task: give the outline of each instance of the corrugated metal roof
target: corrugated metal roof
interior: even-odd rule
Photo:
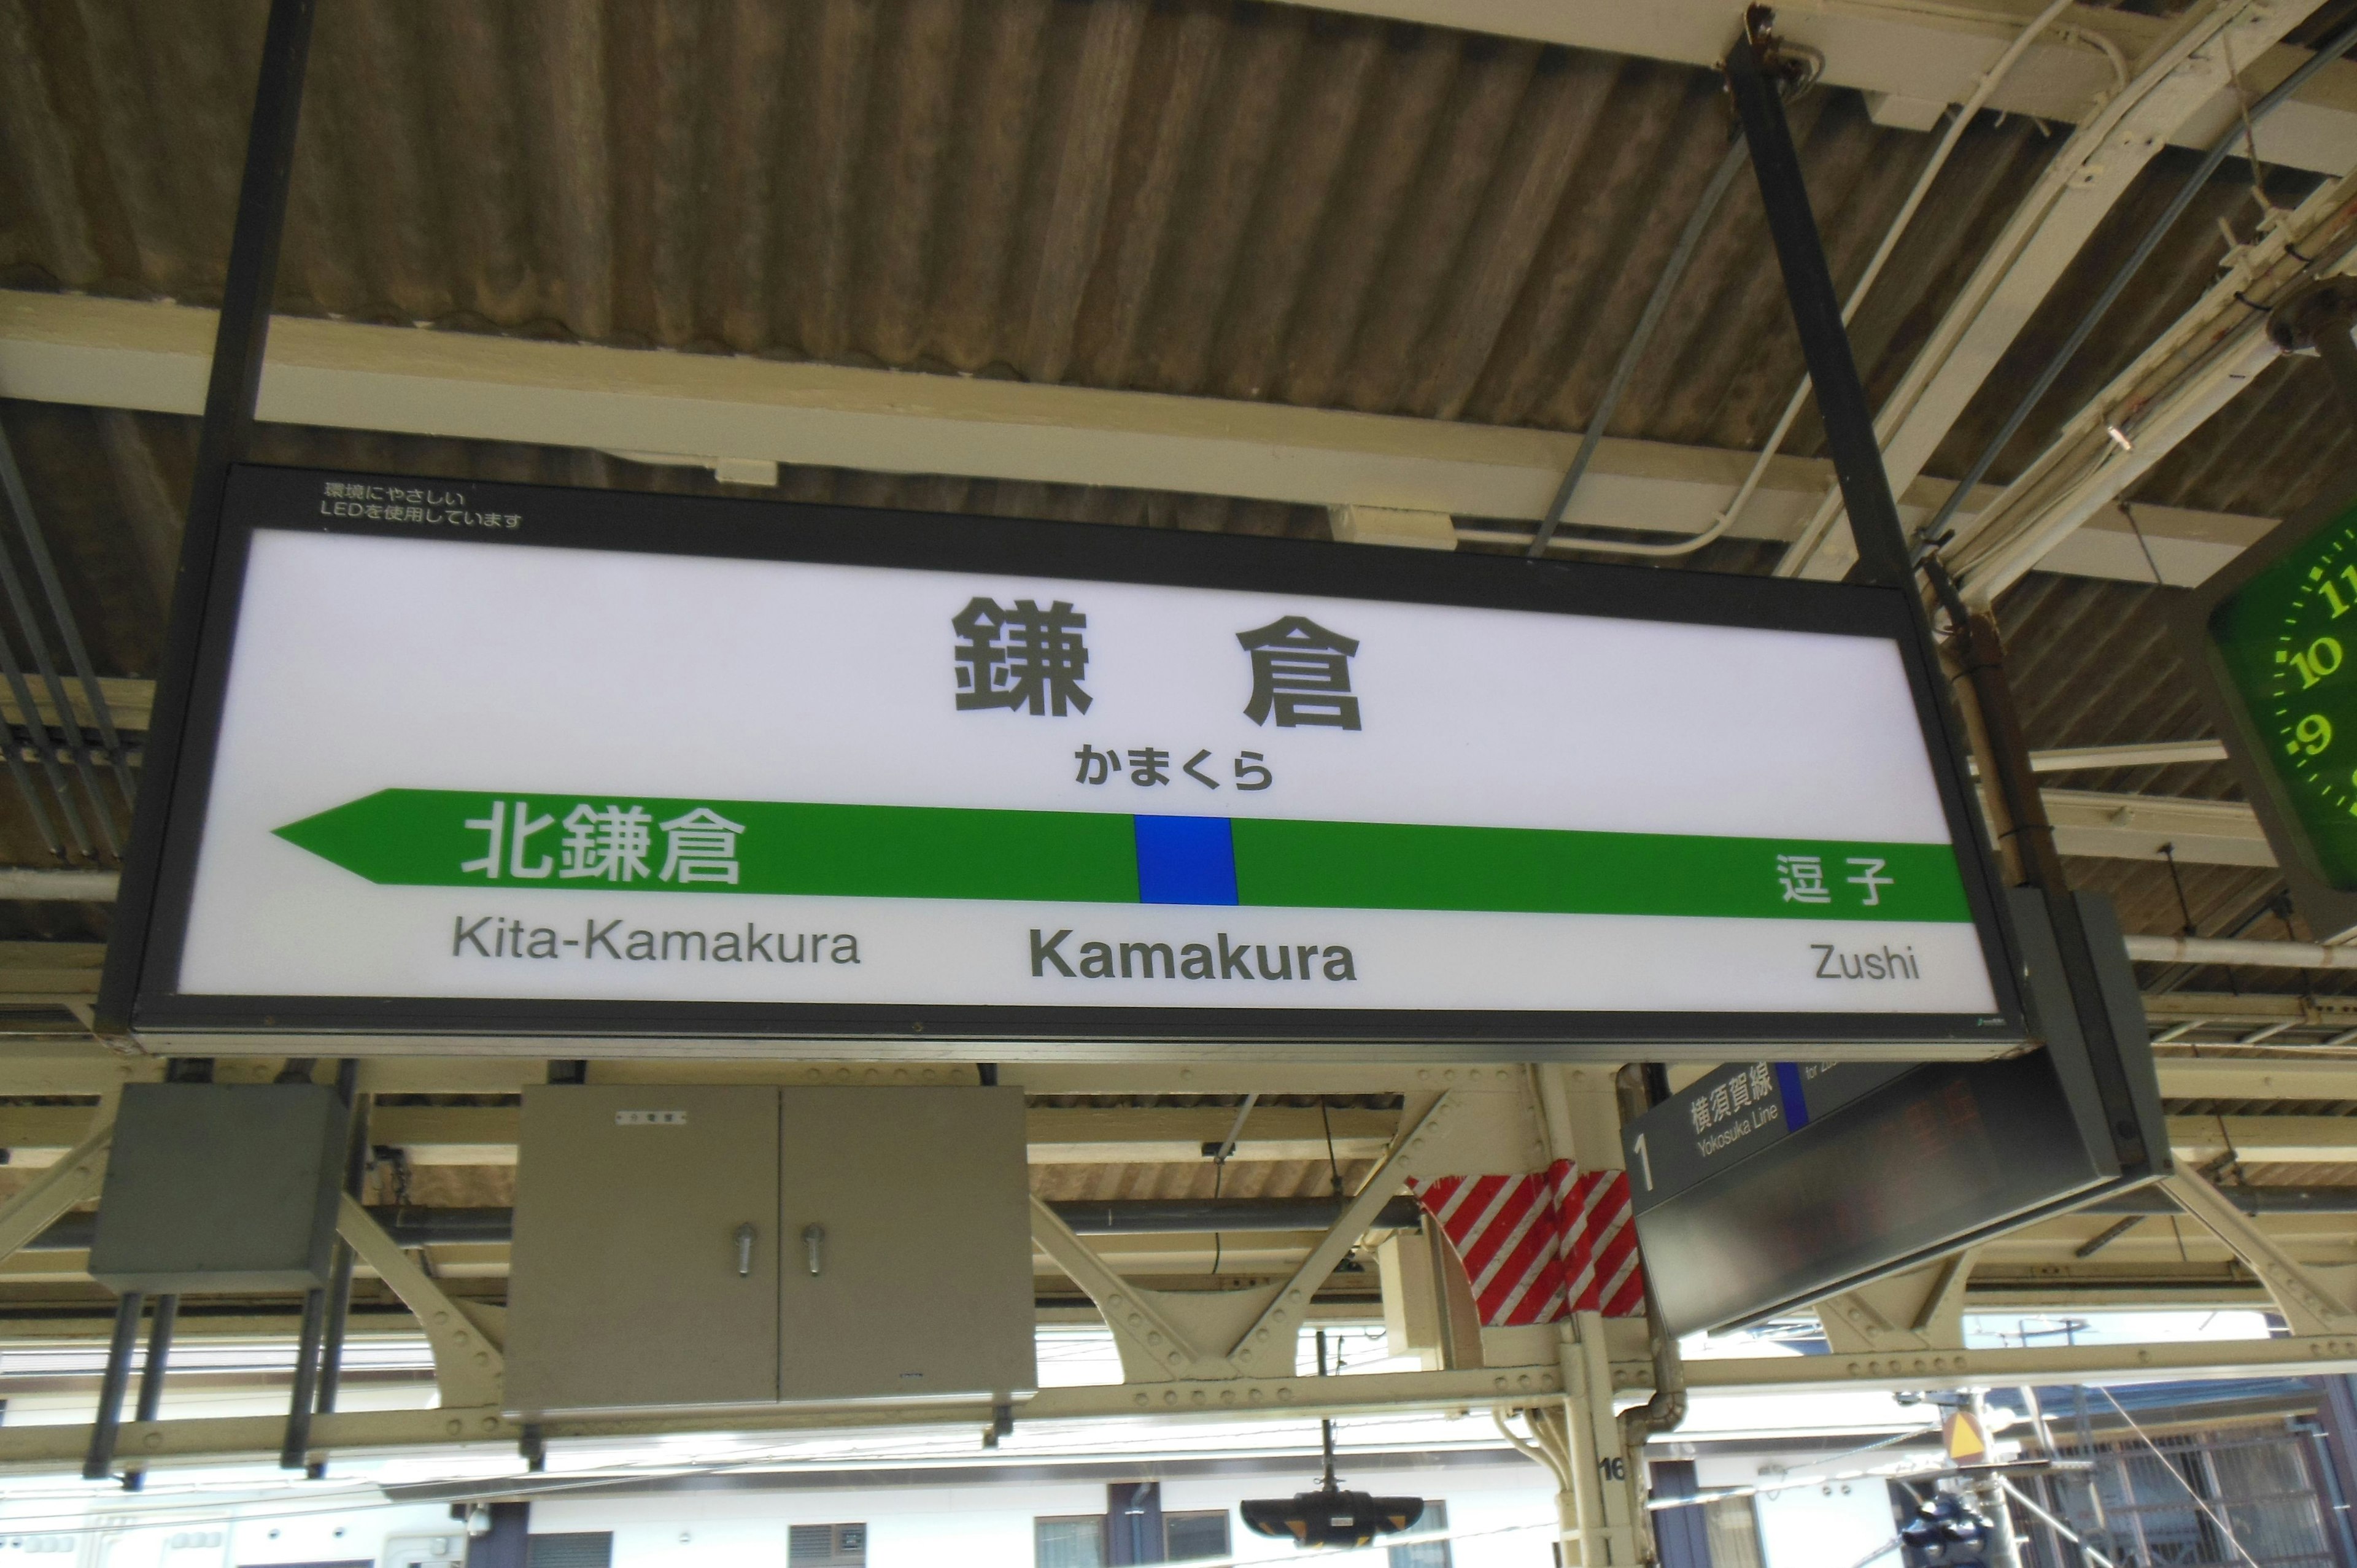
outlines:
[[[1191,0],[834,0],[780,5],[347,3],[320,15],[278,306],[300,313],[1551,426],[1579,428],[1728,132],[1716,77],[1703,70],[1286,6]],[[220,291],[260,0],[62,12],[0,52],[0,91],[17,104],[0,185],[0,283],[211,302]],[[1670,440],[1736,446],[1762,436],[1802,369],[1758,208],[1748,184],[1729,199],[1613,430]],[[2054,145],[2042,126],[1990,121],[1972,129],[1857,328],[1869,377],[1892,380]],[[1855,274],[1913,179],[1927,139],[1872,125],[1854,92],[1807,96],[1794,112],[1836,273]]]
[[[1247,0],[803,0],[780,5],[345,0],[320,12],[278,308],[354,319],[1287,403],[1567,430],[1582,426],[1728,133],[1719,87],[1709,71]],[[0,285],[210,302],[219,295],[263,0],[73,8],[17,3],[0,11]],[[2,405],[102,669],[150,674],[195,440],[187,419],[10,403]],[[1610,428],[1618,435],[1728,448],[1763,437],[1802,371],[1755,191],[1738,182]],[[2150,590],[2033,575],[2004,604],[2032,745],[2046,747],[2201,733]],[[1871,393],[1892,386],[2066,130],[1990,115],[1973,125],[1853,328]],[[2348,442],[2313,365],[2281,367],[2145,481],[2146,499],[2281,514]],[[1316,510],[1180,495],[796,469],[783,476],[786,497],[1317,537]],[[1915,177],[1930,139],[1873,125],[1856,92],[1816,91],[1794,106],[1794,124],[1836,278],[1854,277]],[[1999,477],[2206,285],[2227,241],[2256,221],[2246,166],[2229,162],[2006,456]],[[360,468],[717,491],[700,470],[647,468],[596,454],[266,426],[264,456]],[[2193,154],[2158,156],[2092,240],[1933,460],[1932,472],[1957,472],[2184,174]],[[2165,867],[2104,862],[2080,868],[2144,930],[2183,924]],[[2240,919],[2271,890],[2265,872],[2187,867],[2187,900],[2203,930]],[[2073,786],[2216,796],[2232,790],[2222,768],[2075,776]],[[102,912],[18,908],[24,934],[94,930]],[[1718,570],[1763,570],[1774,547],[1730,542],[1694,564]],[[12,806],[0,804],[0,855],[40,858]],[[2270,199],[2296,200],[2305,177],[2276,174]],[[1813,415],[1788,445],[1816,450]]]

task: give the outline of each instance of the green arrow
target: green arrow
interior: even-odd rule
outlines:
[[[1130,817],[1103,814],[561,795],[512,795],[390,789],[277,829],[277,835],[376,884],[398,886],[551,887],[957,899],[1135,902],[1138,895]],[[608,861],[598,875],[566,875],[567,818],[584,805],[594,813],[638,811],[646,831],[646,850],[638,865]],[[701,811],[710,811],[743,831],[733,836],[736,881],[718,880],[710,865],[665,879],[667,824]],[[492,832],[494,808],[500,820],[498,875],[466,868],[487,858]],[[517,852],[515,822],[533,828]]]
[[[1173,823],[1130,814],[425,790],[389,789],[283,827],[277,835],[377,885],[1138,904],[1222,900],[1222,886],[1241,906],[1959,923],[1970,919],[1955,855],[1948,845],[1239,818],[1178,839],[1140,827]],[[1164,894],[1173,869],[1188,893]]]

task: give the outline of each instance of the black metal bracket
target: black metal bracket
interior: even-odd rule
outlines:
[[[1723,64],[1729,91],[1752,153],[1752,164],[1859,558],[1854,576],[1900,590],[1926,659],[1937,669],[1938,650],[1906,535],[1892,496],[1874,425],[1776,82],[1791,72],[1789,51],[1780,50],[1772,30],[1773,10],[1755,5]],[[2121,1163],[2131,1169],[2165,1170],[2168,1152],[2145,1147],[2124,1052],[2103,1004],[2098,970],[2057,858],[2031,874],[2047,898],[2080,1026]],[[1998,662],[1985,660],[1996,672],[1994,693],[1984,692],[1982,707],[1993,731],[2002,731],[2000,768],[2012,762],[2027,776],[2027,755]],[[1960,723],[1944,700],[1939,706],[1954,766],[1963,766]],[[1995,628],[1985,617],[1968,617],[1956,634],[1994,639]],[[2018,961],[2021,946],[2006,919],[2007,944]],[[1978,822],[1973,822],[1974,842],[1987,854]],[[2340,335],[2356,370],[2357,349]],[[2036,811],[2034,785],[2027,804]]]
[[[1861,578],[1915,593],[1904,529],[1898,514],[1799,160],[1776,83],[1790,78],[1795,58],[1775,43],[1770,8],[1754,5],[1746,14],[1745,33],[1726,56],[1725,71],[1738,119],[1751,149],[1751,160],[1858,554]]]
[[[94,1030],[101,1037],[125,1038],[144,968],[176,779],[231,468],[250,448],[286,212],[316,0],[271,0],[186,526],[179,552],[169,621],[129,848],[125,855],[94,1016]]]

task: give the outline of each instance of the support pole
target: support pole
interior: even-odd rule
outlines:
[[[356,1255],[349,1241],[338,1235],[326,1311],[325,1335],[315,1409],[321,1413],[333,1413],[339,1395],[341,1361],[348,1328]],[[358,1094],[358,1058],[346,1058],[339,1065],[336,1087],[350,1112],[343,1191],[355,1200],[362,1199],[370,1150],[368,1101]],[[310,1463],[307,1473],[311,1479],[322,1478],[327,1471],[325,1459]]]
[[[142,1424],[156,1420],[160,1410],[160,1402],[176,1323],[179,1297],[178,1293],[162,1293],[156,1296],[134,1419]],[[144,1488],[145,1466],[135,1462],[123,1477],[124,1489],[136,1492]]]
[[[318,1382],[318,1375],[328,1291],[317,1286],[306,1293],[300,1326],[291,1398],[280,1457],[280,1467],[290,1470],[307,1468],[311,1429]]]
[[[2022,1568],[2022,1562],[2002,1472],[1990,1468],[1981,1470],[1970,1483],[1978,1511],[1989,1521],[1990,1532],[1983,1556],[1988,1568]],[[1973,1418],[1983,1433],[1989,1429],[1984,1395],[1976,1391],[1971,1395],[1970,1407]]]
[[[271,0],[185,530],[178,566],[163,664],[146,742],[142,780],[93,1022],[101,1036],[126,1037],[146,951],[167,826],[174,800],[198,646],[212,590],[214,567],[231,468],[249,453],[291,180],[315,0]]]
[[[81,1474],[88,1480],[104,1480],[111,1475],[119,1429],[122,1406],[144,1305],[144,1294],[136,1290],[121,1294],[102,1378],[91,1438]]]
[[[1862,579],[1913,591],[1906,542],[1833,282],[1776,84],[1772,80],[1767,8],[1755,6],[1747,14],[1745,33],[1727,57],[1726,70],[1743,133],[1750,143],[1754,168],[1838,482],[1853,531]]]
[[[1725,59],[1726,75],[1743,131],[1752,145],[1752,164],[1858,553],[1858,577],[1901,590],[1927,670],[1942,668],[1899,518],[1792,140],[1773,77],[1778,62],[1767,7],[1755,5],[1746,13],[1745,30]],[[2167,1149],[2148,1149],[2142,1139],[2122,1047],[2103,1001],[2098,970],[2034,785],[2028,753],[1991,619],[1975,626],[1934,562],[1932,578],[1959,636],[1967,639],[1965,660],[1986,734],[1996,753],[1988,761],[2033,885],[2043,893],[2087,1055],[2124,1175],[2167,1170]],[[1958,726],[1952,715],[1946,724],[1952,749]]]

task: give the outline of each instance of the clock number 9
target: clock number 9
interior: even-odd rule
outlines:
[[[2322,714],[2310,714],[2300,719],[2294,728],[2295,740],[2288,749],[2312,757],[2319,755],[2331,746],[2333,731],[2331,724]]]
[[[2336,672],[2343,662],[2343,650],[2336,639],[2328,636],[2316,639],[2305,653],[2293,653],[2290,660],[2301,678],[2304,690]]]

